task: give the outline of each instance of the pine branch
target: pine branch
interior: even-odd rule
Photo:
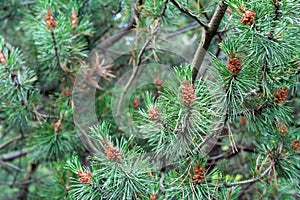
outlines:
[[[209,28],[209,26],[201,21],[196,15],[192,13],[192,11],[185,7],[184,7],[181,5],[175,0],[170,0],[170,2],[176,6],[180,11],[186,14],[195,20],[206,30],[210,29]]]
[[[178,29],[167,34],[166,39],[179,35],[188,31],[194,30],[200,27],[200,25],[196,22],[195,22],[191,23],[191,24],[184,27]]]
[[[2,156],[0,159],[0,160],[5,161],[11,161],[17,158],[27,155],[28,152],[26,151],[20,150],[22,151],[17,151],[11,154],[7,154]]]
[[[206,52],[207,51],[214,36],[217,34],[218,28],[225,13],[228,6],[227,5],[224,0],[222,0],[215,11],[213,16],[209,24],[208,25],[208,29],[203,31],[202,34],[201,42],[200,42],[193,59],[192,64],[194,66],[193,79],[193,80],[197,80],[197,79],[205,74],[208,65],[202,66]]]
[[[219,185],[219,186],[230,187],[240,185],[248,184],[256,182],[259,180],[260,180],[266,176],[273,167],[274,165],[274,163],[272,163],[265,171],[258,176],[254,178],[248,180],[240,181],[229,183],[224,183]]]
[[[0,145],[0,150],[4,148],[10,144],[21,139],[23,139],[23,137],[24,136],[20,135],[19,136],[12,138],[4,143]]]
[[[130,31],[129,30],[133,28],[136,24],[135,19],[138,19],[140,15],[138,11],[135,8],[131,18],[126,27],[122,28],[118,33],[107,39],[102,42],[95,47],[96,52],[97,50],[104,51],[122,38],[128,34],[129,34]],[[137,3],[138,5],[142,5],[142,1],[138,0]]]
[[[137,75],[139,71],[139,65],[140,65],[142,60],[142,56],[146,50],[146,49],[151,41],[158,31],[159,27],[160,27],[161,21],[165,14],[167,8],[168,0],[166,0],[164,6],[164,7],[156,24],[151,33],[151,35],[144,44],[139,53],[136,60],[131,76],[128,81],[123,90],[120,96],[120,98],[117,105],[116,113],[116,117],[119,119],[120,119],[121,111],[121,106],[127,92],[129,88],[133,82]]]

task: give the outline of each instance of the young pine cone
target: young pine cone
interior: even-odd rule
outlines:
[[[88,184],[90,183],[92,179],[92,175],[91,172],[86,172],[86,170],[85,170],[82,172],[81,170],[77,170],[78,179],[84,184]]]
[[[113,161],[120,161],[122,159],[121,154],[118,147],[115,147],[111,146],[107,141],[105,144],[105,153],[107,157],[108,160]]]
[[[157,195],[155,194],[151,194],[150,196],[150,200],[157,200]]]
[[[233,56],[235,55],[230,55],[230,57],[228,61],[227,67],[231,72],[233,75],[237,75],[240,72],[242,68],[242,64],[240,60],[237,58]]]
[[[162,87],[162,82],[160,78],[158,77],[156,78],[155,78],[154,82],[153,82],[156,88],[159,89]]]
[[[158,108],[156,107],[152,108],[149,108],[148,111],[148,118],[153,121],[153,120],[157,120],[160,116],[158,110]]]
[[[181,90],[182,96],[182,100],[185,105],[189,105],[195,101],[197,97],[194,93],[195,93],[195,89],[193,85],[187,82],[185,82],[182,87]]]
[[[57,23],[55,19],[52,15],[52,11],[49,9],[48,8],[46,16],[44,18],[46,21],[46,25],[47,29],[51,29],[56,28],[54,27],[58,24]]]
[[[285,101],[288,95],[288,89],[286,88],[279,88],[277,92],[275,93],[274,98],[275,102],[277,103],[281,103]]]
[[[2,52],[0,52],[0,64],[4,65],[5,64],[7,60],[5,54]]]
[[[193,183],[199,183],[203,181],[204,181],[205,177],[205,168],[200,166],[201,165],[196,165],[194,168]]]
[[[277,125],[277,130],[279,133],[283,133],[284,134],[289,132],[287,131],[289,131],[287,126],[286,126],[285,122],[281,121],[283,122],[279,122],[278,120],[276,121]]]
[[[296,151],[300,151],[300,144],[298,139],[294,139],[296,140],[293,140],[291,144],[291,148],[295,150]]]
[[[247,10],[249,11],[243,11],[243,15],[241,20],[240,20],[243,24],[248,25],[254,24],[253,23],[254,21],[254,17],[256,16],[256,13],[252,11],[252,9]]]
[[[72,13],[71,20],[70,21],[73,28],[76,28],[78,25],[79,19],[78,21],[77,13],[74,9]]]

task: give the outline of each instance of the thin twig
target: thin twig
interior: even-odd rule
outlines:
[[[241,185],[253,183],[265,177],[269,172],[272,168],[274,164],[273,162],[263,173],[256,177],[248,180],[234,182],[228,183],[219,184],[221,185],[219,186],[230,187],[238,185]]]
[[[168,39],[175,36],[179,35],[188,31],[194,30],[200,27],[200,25],[196,22],[194,22],[184,27],[178,29],[174,31],[172,31],[166,35],[166,39]]]
[[[209,26],[208,28],[208,25],[201,21],[196,15],[192,13],[192,11],[185,7],[184,7],[181,5],[175,0],[170,0],[170,2],[176,6],[180,11],[186,14],[195,20],[203,27],[204,27],[205,30],[208,30]]]
[[[6,154],[1,157],[0,160],[5,161],[11,161],[17,158],[27,155],[28,152],[26,151],[20,150],[22,151],[17,151],[11,154]]]
[[[4,148],[10,144],[23,138],[22,135],[19,135],[19,136],[12,138],[4,143],[0,145],[0,149],[3,149]]]
[[[166,0],[162,11],[158,20],[157,21],[156,25],[151,33],[151,35],[146,42],[145,42],[138,55],[136,61],[134,65],[133,71],[131,75],[121,94],[117,105],[116,116],[118,118],[120,118],[121,112],[121,106],[126,94],[127,94],[129,88],[133,82],[137,75],[139,70],[139,65],[141,64],[142,58],[143,53],[145,52],[147,47],[152,40],[155,35],[158,31],[161,21],[165,14],[167,8],[168,0]]]

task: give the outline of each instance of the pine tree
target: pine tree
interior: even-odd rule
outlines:
[[[0,126],[1,134],[0,143],[1,189],[0,199],[220,199],[296,199],[300,197],[300,152],[299,109],[300,100],[299,61],[300,50],[299,41],[299,2],[287,0],[233,0],[223,1],[131,0],[125,1],[91,0],[87,1],[67,0],[53,1],[45,0],[19,2],[6,0],[0,7],[2,31],[0,38]]]

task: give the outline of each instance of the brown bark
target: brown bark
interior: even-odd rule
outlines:
[[[208,28],[207,30],[203,30],[202,35],[201,42],[200,42],[193,59],[192,64],[194,67],[193,76],[193,80],[195,80],[204,75],[206,71],[207,67],[208,66],[202,66],[203,61],[207,50],[214,36],[217,34],[218,28],[227,8],[227,3],[226,5],[225,0],[221,0],[219,4],[215,11],[209,24],[208,23]]]

